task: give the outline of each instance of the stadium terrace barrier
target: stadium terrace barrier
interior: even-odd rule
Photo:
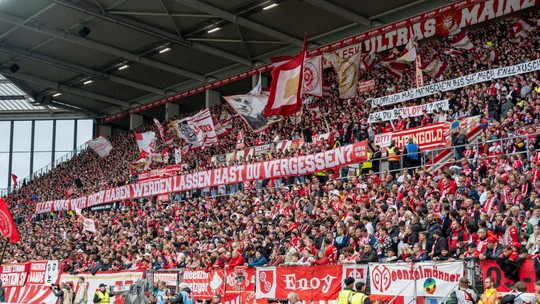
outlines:
[[[100,283],[119,288],[129,285],[140,279],[146,279],[150,285],[154,285],[159,281],[164,280],[172,291],[177,291],[180,283],[185,283],[190,287],[196,300],[208,300],[215,294],[224,295],[224,303],[229,304],[238,303],[247,304],[266,303],[273,299],[286,299],[288,292],[296,292],[303,301],[312,301],[319,304],[335,303],[345,277],[352,277],[359,281],[366,282],[372,302],[385,303],[421,303],[433,301],[444,302],[456,287],[460,277],[466,276],[480,292],[483,280],[488,276],[493,277],[498,291],[509,292],[514,282],[505,277],[504,271],[492,260],[481,261],[470,260],[449,262],[393,263],[343,264],[320,266],[293,266],[259,267],[252,268],[242,267],[219,269],[189,269],[133,270],[98,272],[95,276],[88,273],[71,274],[62,272],[59,268],[59,261],[35,261],[27,263],[4,265],[0,267],[0,277],[6,292],[7,303],[21,303],[44,304],[55,303],[56,299],[50,287],[61,282],[68,282],[72,284],[76,293],[79,287],[77,279],[82,276],[88,286],[90,300]],[[525,260],[521,265],[519,272],[519,279],[527,284],[527,292],[534,293],[534,283],[536,278],[533,260]],[[113,299],[115,304],[122,304],[123,300],[118,296]]]

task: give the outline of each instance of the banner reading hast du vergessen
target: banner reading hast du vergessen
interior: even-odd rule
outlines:
[[[237,183],[247,181],[280,178],[289,176],[304,175],[365,161],[367,157],[367,140],[353,144],[311,155],[306,155],[251,164],[234,166],[181,175],[117,187],[74,199],[61,200],[37,203],[35,209],[36,214],[53,211],[62,211],[87,208],[97,205],[123,200],[184,191],[220,185]]]

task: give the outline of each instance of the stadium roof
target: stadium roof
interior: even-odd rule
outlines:
[[[46,104],[92,117],[100,117],[128,110],[166,96],[267,63],[271,57],[299,53],[305,32],[312,47],[328,43],[422,12],[448,4],[447,0],[388,0],[370,1],[348,0],[207,0],[203,1],[191,0],[0,0],[0,72],[20,87],[29,97],[24,100],[7,101],[13,107],[1,108],[0,113],[19,107],[40,111],[49,111],[52,107],[30,107],[28,101],[34,100],[39,104]],[[248,91],[252,81],[246,80],[218,88],[224,95]],[[184,111],[201,107],[201,96],[178,101]]]

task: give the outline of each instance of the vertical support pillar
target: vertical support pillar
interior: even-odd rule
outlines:
[[[130,114],[130,130],[133,130],[142,125],[143,125],[143,117],[142,115],[134,114]]]
[[[52,150],[51,157],[51,168],[53,168],[55,167],[56,151],[55,153],[56,139],[56,124],[57,120],[53,120],[52,137],[52,143],[51,152]]]
[[[169,103],[165,104],[165,120],[167,121],[180,114],[180,107],[178,104],[174,103]]]
[[[30,172],[29,174],[30,180],[33,179],[34,167],[33,169],[34,154],[35,148],[34,144],[35,140],[35,120],[32,120],[31,123],[31,139],[30,158]]]
[[[112,130],[111,126],[105,125],[100,125],[99,128],[99,134],[97,135],[100,135],[106,138],[111,136],[112,132]]]
[[[212,90],[209,90],[205,91],[205,108],[211,108],[220,104],[220,93],[217,91]]]
[[[13,163],[13,151],[14,131],[14,122],[12,119],[11,123],[10,132],[10,141],[9,152],[8,171],[8,193],[12,192],[10,191],[12,186],[12,178],[11,178]]]
[[[73,153],[76,153],[77,147],[78,128],[78,121],[76,118],[74,121],[74,128],[73,145]]]

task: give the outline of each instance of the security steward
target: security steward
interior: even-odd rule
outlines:
[[[352,299],[354,295],[353,287],[355,280],[355,279],[351,277],[347,277],[344,281],[345,288],[341,291],[339,293],[337,301],[337,304],[351,304]]]
[[[99,286],[99,290],[94,294],[93,303],[100,304],[110,304],[111,302],[111,296],[112,296],[109,291],[106,290],[106,285],[102,283]]]
[[[400,159],[400,154],[401,154],[399,149],[396,145],[395,140],[392,140],[390,146],[387,150],[387,153],[389,165],[389,170],[391,175],[395,176],[401,168]]]
[[[365,291],[366,285],[364,282],[357,282],[355,285],[356,292],[353,296],[351,300],[351,304],[371,304],[371,301]]]

